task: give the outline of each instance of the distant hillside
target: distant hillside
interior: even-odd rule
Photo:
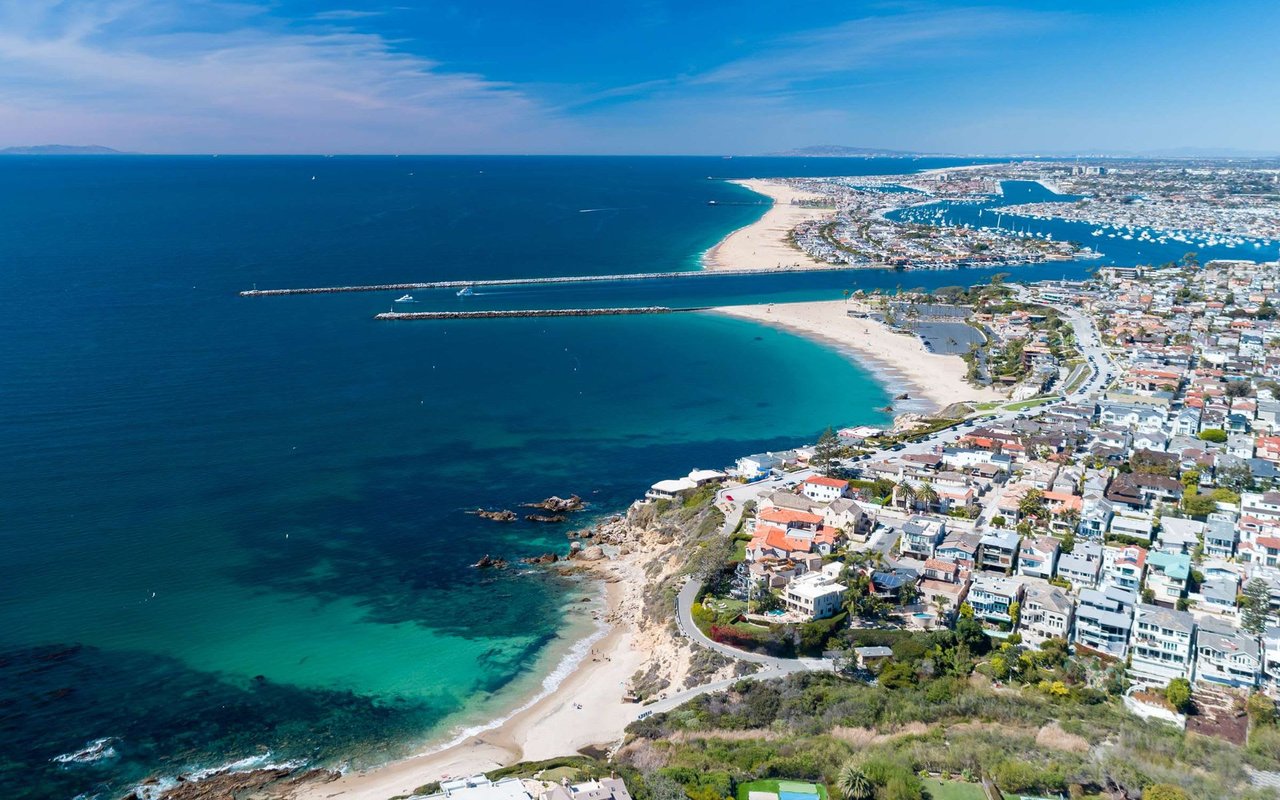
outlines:
[[[855,147],[836,145],[815,145],[784,151],[769,153],[765,155],[779,157],[916,157],[919,153],[878,148]]]
[[[0,148],[0,155],[119,155],[124,153],[109,147],[94,145],[83,146],[52,144],[45,145],[23,146]]]

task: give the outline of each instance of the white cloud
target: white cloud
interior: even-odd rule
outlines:
[[[203,6],[199,28],[189,22],[156,30],[169,9],[149,1],[32,3],[12,0],[0,4],[0,134],[11,145],[51,140],[88,142],[151,151],[428,152],[546,149],[564,127],[542,107],[513,86],[468,73],[452,72],[429,60],[401,52],[381,36],[319,24],[301,30],[277,24],[253,5]]]

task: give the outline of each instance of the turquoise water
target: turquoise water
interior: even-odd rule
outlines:
[[[749,192],[707,177],[900,171],[902,161],[659,159],[12,159],[0,161],[0,540],[0,785],[8,798],[111,796],[134,781],[242,758],[375,761],[500,713],[531,692],[592,624],[579,599],[591,589],[537,570],[477,571],[467,566],[486,553],[512,558],[566,548],[565,526],[499,525],[463,513],[577,492],[599,513],[619,509],[656,480],[813,437],[827,424],[881,421],[886,394],[864,371],[813,343],[744,322],[707,315],[613,319],[508,320],[476,325],[387,325],[369,318],[388,299],[365,296],[244,300],[234,293],[251,286],[692,268],[700,252],[765,210]],[[101,759],[79,765],[51,761],[102,738]],[[834,287],[804,290],[838,297]]]

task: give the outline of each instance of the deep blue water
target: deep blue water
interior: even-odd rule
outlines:
[[[486,553],[512,558],[566,547],[565,526],[487,523],[463,512],[578,492],[599,512],[618,509],[656,480],[811,438],[825,425],[877,421],[888,397],[863,371],[818,345],[744,322],[704,315],[395,326],[370,319],[391,299],[365,295],[245,300],[235,292],[250,287],[695,268],[699,253],[766,210],[751,193],[710,178],[896,172],[946,161],[674,158],[121,158],[0,159],[0,690],[0,789],[7,798],[108,796],[150,773],[168,774],[243,757],[376,760],[456,726],[495,715],[529,691],[591,623],[578,600],[585,588],[533,570],[482,573],[467,566]],[[836,297],[852,278],[728,284],[698,297]],[[51,761],[107,736],[115,756],[82,766]],[[674,300],[699,293],[675,282],[633,290]],[[822,392],[788,391],[825,375]]]

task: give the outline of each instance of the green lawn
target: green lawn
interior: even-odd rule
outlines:
[[[1027,409],[1042,405],[1059,398],[1056,396],[1046,397],[1035,398],[1005,405],[1003,409],[1013,411],[1018,411]]]
[[[754,791],[770,792],[775,794],[779,793],[779,784],[798,783],[805,783],[812,786],[806,782],[795,782],[774,779],[770,780],[760,780],[737,784],[736,800],[748,800],[749,792]],[[816,784],[818,795],[819,800],[829,800],[826,788],[823,784]]]
[[[986,796],[979,784],[931,778],[925,778],[923,781],[925,788],[933,800],[986,800]]]

